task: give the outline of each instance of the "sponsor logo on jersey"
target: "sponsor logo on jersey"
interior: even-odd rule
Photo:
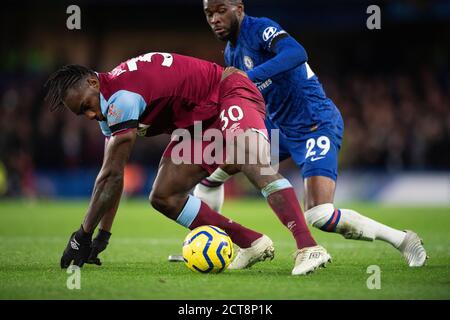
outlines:
[[[109,105],[107,115],[108,113],[108,126],[111,126],[121,122],[122,114],[123,114],[122,110],[118,109],[117,108],[114,104],[110,104],[112,105]]]
[[[319,156],[321,157],[311,157],[311,162],[312,162],[326,158],[323,156]]]
[[[250,70],[253,69],[254,65],[253,60],[248,56],[244,56],[243,61],[244,59],[244,64],[246,67],[246,68]]]
[[[261,83],[261,82],[256,84],[259,90],[261,91],[265,89],[271,85],[272,84],[272,80],[270,79],[266,80],[265,82]]]
[[[267,41],[276,33],[277,29],[278,28],[272,27],[267,27],[263,32],[263,40],[266,41]]]

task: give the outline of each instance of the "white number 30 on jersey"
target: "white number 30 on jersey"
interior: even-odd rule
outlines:
[[[224,109],[220,114],[220,118],[223,123],[221,130],[224,131],[228,126],[230,121],[235,122],[242,120],[244,116],[244,113],[241,107],[236,105],[234,105],[230,107],[229,106],[228,110]],[[227,110],[227,115],[225,114],[226,112]]]

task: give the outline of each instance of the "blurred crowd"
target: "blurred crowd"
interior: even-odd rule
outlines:
[[[416,72],[375,75],[365,75],[357,73],[352,73],[339,79],[326,78],[324,86],[328,94],[335,102],[342,112],[345,124],[345,135],[340,163],[342,168],[371,168],[389,170],[421,169],[431,170],[450,169],[450,80],[448,72],[439,72],[427,67],[423,67]]]
[[[64,64],[81,64],[103,71],[111,70],[120,61],[150,51],[175,52],[223,63],[223,43],[216,40],[207,26],[204,15],[198,2],[176,1],[180,9],[174,11],[169,1],[156,1],[161,5],[155,6],[155,2],[119,0],[103,2],[82,1],[82,30],[68,30],[66,26],[66,2],[30,2],[23,8],[8,2],[0,15],[5,28],[0,28],[1,49],[0,54],[0,196],[41,195],[51,179],[67,186],[64,174],[75,175],[79,181],[99,170],[103,157],[104,139],[96,122],[74,117],[67,109],[51,113],[44,105],[44,84],[49,74]],[[366,29],[366,5],[362,2],[348,2],[343,8],[332,0],[308,3],[281,1],[275,11],[272,1],[246,1],[249,14],[268,16],[281,23],[307,49],[310,65],[321,81],[327,94],[341,110],[346,125],[339,163],[340,169],[393,171],[406,170],[450,170],[450,46],[447,40],[450,33],[450,17],[429,19],[432,6],[418,6],[417,15],[404,20],[386,9],[383,13],[383,29],[371,31]],[[138,139],[132,154],[127,174],[135,182],[146,172],[146,181],[151,180],[169,136],[162,136],[149,139]],[[125,186],[132,193],[141,187],[142,182]],[[87,194],[90,180],[80,187]]]
[[[333,99],[342,112],[345,124],[345,132],[340,161],[340,168],[349,169],[401,170],[408,169],[450,169],[450,80],[447,73],[441,74],[424,66],[416,74],[404,73],[373,75],[354,72],[338,77],[325,74],[320,76],[328,96]],[[10,195],[24,195],[32,196],[35,191],[33,181],[34,173],[38,171],[69,170],[100,167],[103,154],[103,138],[97,123],[74,117],[67,109],[52,113],[43,106],[43,85],[47,74],[36,74],[23,76],[19,73],[8,77],[8,83],[2,82],[3,91],[0,100],[0,192],[6,192]],[[140,139],[133,153],[132,162],[150,167],[156,167],[167,140],[167,136],[150,139]]]

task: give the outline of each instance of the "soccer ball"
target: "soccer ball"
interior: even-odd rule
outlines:
[[[233,243],[229,236],[221,229],[217,227],[208,225],[198,227],[190,232],[186,237],[183,243],[183,258],[187,267],[195,272],[204,273],[219,273],[226,269],[232,260],[233,256]]]

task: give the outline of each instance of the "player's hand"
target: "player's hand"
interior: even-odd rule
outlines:
[[[73,260],[74,265],[82,267],[88,258],[91,252],[92,234],[84,232],[82,226],[78,231],[74,232],[70,237],[69,241],[64,251],[60,261],[61,268],[68,268]]]
[[[222,81],[232,74],[234,73],[238,73],[248,78],[248,75],[243,71],[234,67],[226,67],[223,72],[222,75],[221,81]]]
[[[89,256],[86,262],[86,263],[91,264],[102,265],[101,261],[98,257],[99,254],[106,249],[107,245],[108,245],[111,234],[110,232],[100,229],[99,230],[97,235],[92,242],[90,255]]]

